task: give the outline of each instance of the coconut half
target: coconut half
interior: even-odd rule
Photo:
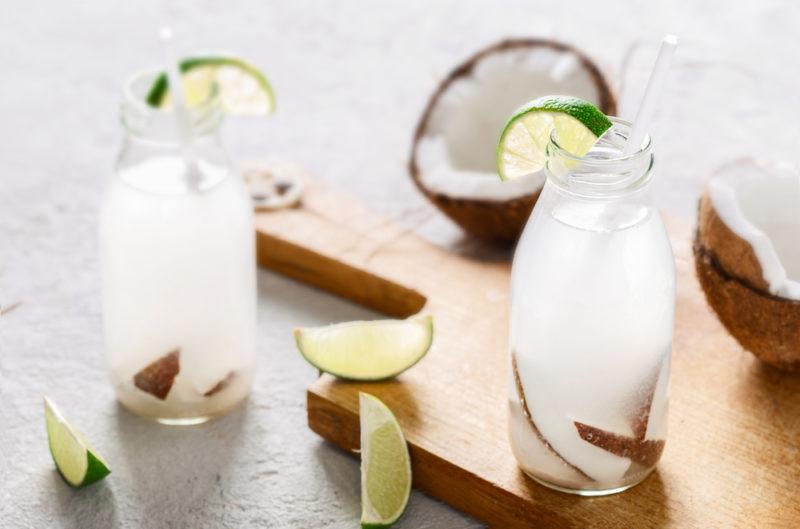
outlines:
[[[496,174],[496,147],[499,135],[509,117],[521,105],[540,96],[551,94],[573,95],[593,102],[607,115],[616,114],[616,101],[609,85],[597,67],[586,55],[566,44],[540,39],[515,39],[501,41],[479,52],[454,69],[444,80],[431,98],[415,132],[409,168],[416,185],[442,211],[469,233],[485,239],[515,240],[521,232],[544,182],[542,171],[510,182],[502,182]]]
[[[749,160],[741,160],[717,170],[700,199],[698,225],[694,248],[697,273],[708,301],[730,333],[747,349],[766,362],[784,369],[800,369],[800,173],[787,167],[771,166]]]

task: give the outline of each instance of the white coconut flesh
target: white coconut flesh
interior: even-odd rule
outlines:
[[[530,194],[541,188],[545,179],[541,171],[509,182],[501,182],[496,173],[496,147],[499,136],[507,120],[515,110],[532,99],[549,94],[562,94],[580,97],[598,105],[600,98],[600,90],[591,74],[574,53],[543,46],[527,46],[490,53],[477,63],[469,74],[451,83],[440,96],[431,113],[426,129],[417,146],[417,157],[421,181],[428,190],[454,198],[504,201]]]
[[[769,166],[748,160],[725,166],[709,182],[708,190],[713,208],[727,227],[751,246],[761,267],[763,276],[771,294],[793,300],[800,300],[800,171],[784,166]]]
[[[515,394],[509,394],[509,435],[513,441],[512,446],[516,457],[522,467],[551,482],[566,487],[581,488],[599,483],[614,486],[630,468],[630,460],[612,454],[578,439],[573,424],[574,417],[569,417],[566,421],[552,413],[537,414],[539,420],[551,420],[550,424],[544,429],[555,438],[548,438],[549,447],[533,432]],[[653,394],[645,436],[646,440],[665,440],[667,433],[667,411],[669,399],[669,381],[670,359],[668,355],[661,363]],[[633,435],[630,424],[615,424],[616,433],[627,436]],[[566,463],[562,457],[562,453],[582,461],[584,466],[576,467]],[[556,448],[565,452],[555,452]],[[561,425],[554,429],[553,425]]]
[[[534,433],[517,399],[509,398],[509,418],[508,422],[509,436],[513,441],[511,445],[517,460],[522,468],[560,486],[567,487],[581,488],[591,484],[591,480],[563,460]]]
[[[557,402],[552,397],[558,394],[546,386],[553,381],[547,381],[547,383],[535,385],[522,383],[532,420],[536,425],[542,436],[562,458],[580,470],[601,486],[613,486],[621,480],[631,465],[631,460],[614,454],[587,442],[580,437],[575,427],[575,420],[601,427],[605,430],[624,436],[632,436],[633,433],[625,417],[611,417],[610,420],[600,422],[588,420],[584,417],[576,416],[566,411],[569,407]],[[544,390],[530,391],[533,386],[545,388]],[[569,475],[563,474],[565,478]],[[543,382],[540,378],[539,383]]]

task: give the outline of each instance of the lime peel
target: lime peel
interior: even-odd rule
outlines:
[[[185,58],[179,64],[189,105],[194,106],[206,100],[216,85],[219,92],[223,108],[227,112],[233,114],[269,114],[275,110],[275,97],[273,88],[264,74],[254,65],[238,57],[227,55],[210,55]],[[169,101],[169,85],[166,73],[160,72],[144,99],[152,107],[165,107]]]
[[[519,108],[508,121],[501,134],[496,151],[496,161],[498,174],[502,180],[516,179],[541,170],[545,163],[545,154],[551,131],[555,129],[558,135],[559,145],[573,155],[581,157],[588,153],[600,137],[612,126],[612,121],[590,102],[576,97],[566,96],[544,96],[528,103]]]

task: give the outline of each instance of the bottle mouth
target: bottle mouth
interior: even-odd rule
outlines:
[[[155,141],[161,143],[177,143],[179,138],[176,121],[170,106],[154,106],[148,102],[148,97],[162,74],[160,70],[146,70],[137,73],[130,77],[123,87],[123,94],[120,112],[122,125],[130,134],[141,139]],[[210,88],[199,101],[194,102],[188,110],[188,115],[193,135],[198,136],[206,135],[216,130],[222,121],[223,113],[218,88],[215,83],[211,83]]]
[[[632,127],[630,122],[614,117],[610,117],[612,125],[598,140],[594,147],[583,157],[572,154],[559,144],[557,130],[552,130],[547,150],[546,173],[550,179],[560,187],[577,194],[587,196],[616,196],[644,188],[652,178],[654,161],[652,141],[649,135],[645,136],[642,147],[630,154],[623,154]]]

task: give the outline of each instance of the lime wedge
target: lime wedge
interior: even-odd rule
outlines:
[[[575,97],[563,96],[545,96],[532,101],[518,109],[509,120],[501,134],[497,149],[496,163],[499,176],[504,180],[511,180],[539,171],[544,167],[547,147],[552,129],[556,129],[559,145],[575,156],[586,156],[602,134],[612,126],[611,121],[590,102]]]
[[[54,404],[45,396],[44,401],[46,426],[50,451],[58,471],[67,483],[74,487],[82,487],[98,481],[110,473],[107,463],[95,452],[80,433],[69,425]]]
[[[227,113],[242,115],[270,114],[275,108],[274,92],[268,80],[259,69],[242,59],[229,56],[204,56],[184,59],[180,64],[187,104],[192,107],[207,100],[215,89],[219,91],[222,107]],[[166,74],[162,73],[158,75],[145,100],[152,106],[165,107],[170,103],[168,82]]]
[[[374,381],[394,377],[414,365],[428,352],[433,340],[433,318],[429,315],[402,320],[358,321],[336,324],[324,327],[295,329],[294,334],[298,348],[305,359],[320,370],[345,379],[364,381]]]
[[[362,515],[361,520],[362,529],[371,529],[388,527],[398,520],[404,511],[410,495],[412,477],[409,454],[405,439],[399,424],[390,409],[376,397],[360,391],[359,398],[361,461]]]

